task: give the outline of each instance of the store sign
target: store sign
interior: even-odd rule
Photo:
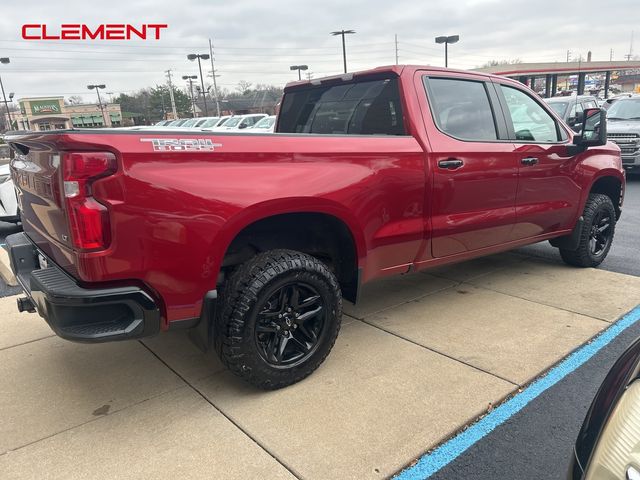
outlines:
[[[54,100],[43,100],[39,101],[31,101],[30,104],[31,111],[33,115],[59,114],[61,113],[61,108],[59,102]]]
[[[83,24],[63,24],[56,26],[51,26],[44,24],[24,24],[21,31],[23,40],[129,40],[133,39],[152,40],[159,40],[162,29],[168,28],[168,24],[143,24],[139,25],[123,24],[104,24],[93,27]]]

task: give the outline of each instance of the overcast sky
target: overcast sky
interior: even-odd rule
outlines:
[[[488,61],[518,58],[525,62],[566,61],[566,50],[571,50],[573,58],[592,50],[594,60],[608,60],[612,48],[614,60],[622,60],[629,51],[632,28],[638,28],[638,13],[626,14],[632,5],[630,0],[563,2],[547,0],[429,0],[305,1],[299,0],[226,0],[111,0],[105,1],[67,0],[63,2],[25,0],[8,2],[4,0],[0,17],[0,57],[10,56],[11,64],[0,66],[5,88],[20,97],[48,95],[83,95],[86,100],[93,99],[86,89],[88,83],[106,83],[106,92],[128,92],[165,82],[164,70],[173,69],[175,82],[183,86],[182,74],[197,74],[197,64],[186,59],[187,53],[208,53],[208,38],[213,38],[218,81],[222,87],[233,90],[239,81],[280,85],[297,77],[288,67],[293,64],[307,64],[315,77],[339,73],[343,70],[340,37],[330,37],[331,30],[354,29],[358,34],[347,36],[347,54],[349,71],[395,63],[394,33],[398,35],[400,63],[443,65],[443,48],[433,42],[436,35],[460,34],[460,42],[450,47],[449,67],[466,69],[477,67]],[[46,23],[54,33],[61,23],[84,23],[93,27],[105,23],[169,24],[160,41],[26,41],[21,39],[21,26],[26,23]],[[640,54],[640,34],[638,30],[635,51]],[[208,62],[202,69],[212,70]]]

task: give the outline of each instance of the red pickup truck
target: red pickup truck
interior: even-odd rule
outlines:
[[[600,109],[587,110],[581,134],[576,135],[533,92],[513,80],[484,74],[413,66],[394,66],[287,85],[274,135],[185,131],[112,129],[14,133],[6,137],[14,152],[11,172],[18,189],[25,232],[7,237],[12,267],[26,294],[17,301],[20,311],[37,311],[59,336],[76,341],[97,342],[145,337],[167,329],[188,328],[203,347],[213,346],[230,370],[261,388],[277,388],[297,382],[317,368],[331,350],[341,325],[342,298],[355,303],[362,283],[386,276],[422,270],[547,240],[559,248],[564,260],[573,266],[596,267],[608,253],[622,205],[625,179],[618,147],[606,141],[606,122]]]

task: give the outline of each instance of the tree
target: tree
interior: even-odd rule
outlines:
[[[149,100],[151,110],[153,114],[154,118],[162,119],[166,118],[166,114],[171,112],[171,105],[169,89],[168,85],[156,85],[156,87],[149,90],[150,96]],[[176,104],[176,109],[180,118],[181,117],[190,116],[191,108],[191,101],[189,96],[181,90],[179,90],[173,87],[174,97]]]
[[[250,92],[252,84],[251,82],[247,82],[247,81],[242,80],[238,82],[237,87],[238,92],[242,95],[246,95]]]
[[[135,124],[148,124],[155,123],[166,118],[166,114],[171,112],[171,105],[168,85],[156,85],[156,87],[142,89],[130,95],[123,93],[113,100],[120,105],[121,109],[126,116],[134,119]],[[183,117],[190,116],[191,104],[189,96],[174,86],[173,89],[177,112],[179,117]]]
[[[72,95],[65,100],[65,104],[70,105],[76,105],[83,104],[84,102],[83,98],[81,96],[77,95]]]

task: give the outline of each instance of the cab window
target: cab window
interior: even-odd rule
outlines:
[[[559,130],[555,121],[549,113],[537,102],[527,94],[516,88],[504,85],[500,85],[503,94],[508,108],[508,112],[514,127],[516,141],[525,141],[545,143],[560,141]]]
[[[427,89],[429,102],[433,115],[435,123],[442,132],[459,139],[474,141],[486,141],[497,140],[497,133],[493,113],[484,82],[450,78],[442,78],[424,77],[425,85]]]
[[[279,133],[347,134],[358,135],[406,135],[403,119],[398,83],[398,79],[394,77],[374,80],[362,80],[333,84],[295,88],[285,94],[282,103],[278,128]]]

